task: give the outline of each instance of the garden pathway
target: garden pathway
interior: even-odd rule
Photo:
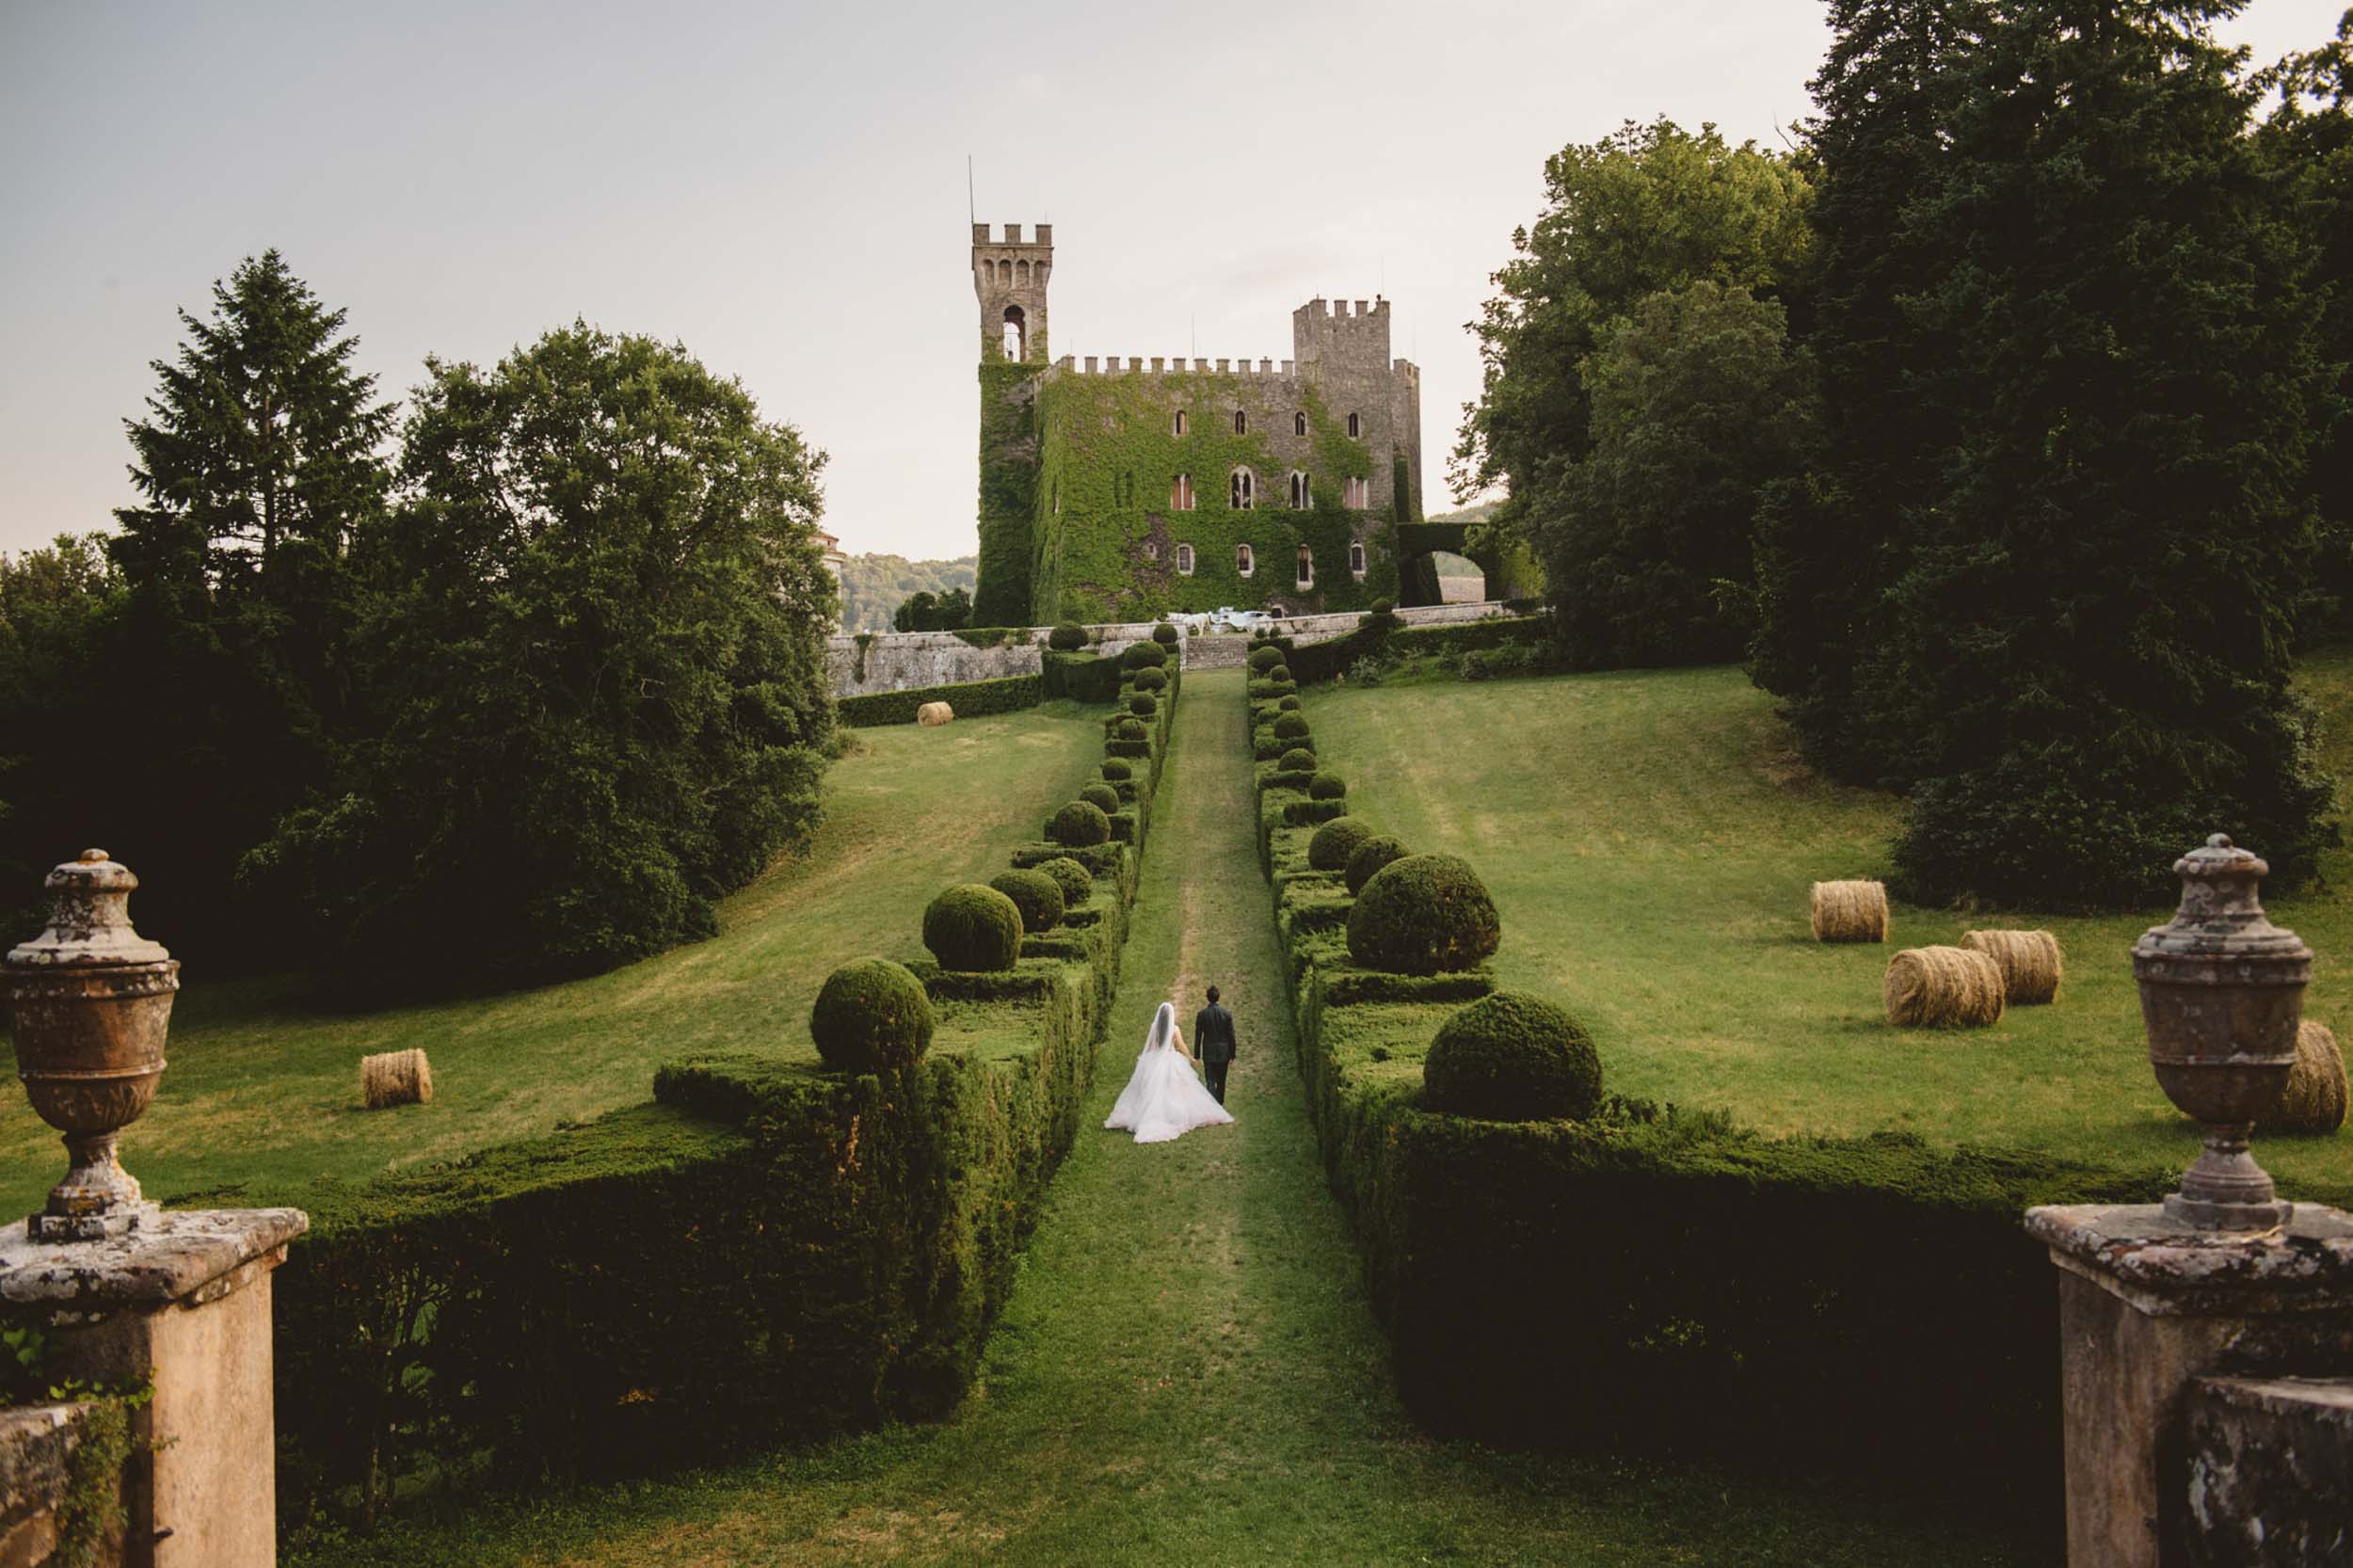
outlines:
[[[1391,1564],[1986,1564],[2011,1561],[1946,1522],[1924,1522],[1829,1492],[1807,1494],[1604,1459],[1510,1456],[1422,1436],[1401,1409],[1342,1216],[1327,1192],[1295,1066],[1266,888],[1254,857],[1252,784],[1239,671],[1187,679],[1118,1001],[1088,1113],[988,1351],[982,1386],[951,1423],[871,1435],[664,1481],[476,1511],[464,1523],[337,1547],[314,1560],[392,1564],[1009,1564],[1053,1568],[1296,1563],[1352,1568]],[[1188,1021],[1213,980],[1236,1015],[1241,1045],[1228,1094],[1238,1123],[1147,1147],[1099,1128],[1158,1002],[1172,992]]]

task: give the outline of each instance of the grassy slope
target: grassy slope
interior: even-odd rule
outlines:
[[[692,1049],[742,1047],[810,1052],[804,1023],[817,985],[837,964],[860,954],[920,955],[920,911],[942,884],[999,872],[1009,851],[1090,775],[1101,740],[1091,711],[1061,703],[1031,712],[969,720],[935,731],[911,726],[859,731],[860,747],[830,771],[826,823],[809,856],[786,859],[723,905],[719,936],[601,976],[521,993],[366,1015],[328,1015],[306,1006],[293,980],[213,984],[190,973],[176,1009],[167,1071],[155,1104],[122,1140],[125,1163],[156,1196],[244,1181],[253,1200],[322,1173],[361,1177],[412,1160],[446,1158],[646,1099],[659,1061]],[[37,1120],[21,1095],[0,1096],[0,1214],[30,1211],[64,1168],[56,1134]],[[437,1090],[432,1105],[372,1112],[359,1107],[357,1064],[362,1053],[414,1046],[428,1049]]]
[[[1236,1012],[1241,1047],[1228,1092],[1238,1123],[1156,1146],[1089,1129],[1065,1163],[989,1352],[981,1390],[951,1424],[890,1432],[715,1473],[472,1512],[446,1528],[417,1528],[287,1560],[358,1568],[878,1564],[1228,1568],[1238,1564],[1678,1565],[1834,1568],[1900,1562],[1927,1568],[2048,1560],[1896,1501],[1606,1461],[1512,1455],[1421,1436],[1399,1407],[1341,1215],[1326,1192],[1295,1068],[1264,884],[1255,863],[1238,671],[1189,678],[1106,1053],[1083,1128],[1100,1126],[1159,1000],[1172,995],[1187,1021],[1213,981]]]
[[[1817,780],[1795,760],[1768,698],[1732,668],[1315,691],[1307,699],[1321,752],[1350,781],[1352,807],[1419,849],[1462,854],[1481,871],[1504,913],[1503,982],[1560,1000],[1593,1028],[1614,1090],[1724,1110],[1767,1131],[1856,1133],[1895,1127],[1943,1142],[2021,1144],[2135,1166],[2185,1164],[2197,1140],[2157,1089],[2148,1065],[2127,950],[2168,908],[2101,919],[1974,916],[1898,905],[1889,947],[1817,945],[1805,919],[1811,880],[1884,873],[1896,801]],[[1895,947],[1950,941],[1976,924],[2046,924],[2061,936],[2069,975],[2056,1006],[2013,1009],[1994,1030],[1946,1033],[1889,1029],[1880,1002],[1884,964]],[[2353,1038],[2353,859],[2339,854],[2324,885],[2269,906],[2320,954],[2307,1013]],[[2353,1199],[2353,1135],[2329,1140],[2261,1139],[2258,1153],[2293,1196]],[[2353,724],[2353,660],[2340,654],[2310,663],[2305,684],[2342,737]],[[2330,761],[2353,772],[2353,750],[2339,746]]]

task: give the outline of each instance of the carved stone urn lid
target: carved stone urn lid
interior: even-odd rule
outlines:
[[[2149,929],[2134,946],[2136,967],[2169,959],[2206,959],[2260,966],[2309,967],[2313,952],[2293,931],[2272,925],[2264,912],[2257,888],[2269,868],[2262,858],[2234,845],[2228,835],[2218,833],[2174,863],[2183,884],[2181,903],[2171,921]]]
[[[50,923],[41,934],[9,951],[6,961],[10,968],[119,967],[168,962],[170,954],[162,945],[138,936],[127,913],[128,895],[139,883],[129,868],[110,859],[104,849],[88,849],[74,861],[59,865],[49,872],[43,883],[52,897]]]

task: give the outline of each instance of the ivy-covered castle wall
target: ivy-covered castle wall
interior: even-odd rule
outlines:
[[[979,568],[973,619],[984,626],[1147,619],[1171,612],[1268,606],[1289,615],[1360,609],[1376,599],[1411,599],[1410,580],[1401,575],[1397,526],[1421,518],[1418,372],[1409,361],[1390,360],[1388,302],[1311,301],[1293,313],[1293,359],[1262,360],[1044,359],[1045,281],[1051,265],[1049,227],[1024,244],[1016,225],[1000,242],[976,224],[972,264],[982,315]],[[1312,580],[1300,583],[1300,549],[1307,550]],[[1363,572],[1351,570],[1351,546],[1364,548]],[[1294,504],[1293,475],[1304,476],[1305,504]],[[1248,474],[1247,495],[1237,494],[1236,474]]]

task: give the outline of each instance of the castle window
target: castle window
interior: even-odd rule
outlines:
[[[1255,475],[1248,468],[1237,468],[1229,477],[1229,507],[1235,510],[1252,509],[1255,505]]]
[[[1351,477],[1344,482],[1343,504],[1349,509],[1363,510],[1369,505],[1369,487],[1366,479]]]
[[[1157,541],[1148,538],[1144,542],[1143,552],[1147,560],[1157,563],[1160,558],[1160,547]]]
[[[1189,474],[1179,473],[1173,477],[1170,495],[1170,506],[1172,510],[1188,511],[1195,509],[1195,498],[1193,485]]]
[[[1361,421],[1359,413],[1352,412],[1347,416],[1347,434],[1353,439],[1361,437]]]
[[[1236,545],[1236,567],[1240,576],[1246,578],[1253,574],[1255,564],[1251,546],[1245,543]]]
[[[1247,434],[1247,422],[1245,410],[1237,409],[1233,416],[1233,430],[1236,435]]]
[[[1306,414],[1303,410],[1294,413],[1294,436],[1305,436],[1308,432],[1308,423]]]
[[[1051,511],[1058,515],[1060,511],[1059,488],[1059,482],[1057,478],[1052,484],[1050,491]]]
[[[1173,434],[1178,437],[1184,436],[1187,432],[1187,413],[1180,409],[1175,412],[1173,423]]]
[[[1180,543],[1176,546],[1176,564],[1178,574],[1192,576],[1194,569],[1194,555],[1193,547],[1189,544]]]
[[[1018,360],[1026,359],[1026,321],[1024,312],[1019,305],[1011,305],[1004,310],[1003,322],[1002,351],[1005,359]]]
[[[1297,550],[1296,583],[1300,590],[1312,587],[1314,580],[1312,552],[1307,546],[1302,545]]]
[[[1367,555],[1365,548],[1361,543],[1352,543],[1349,550],[1349,563],[1352,576],[1360,580],[1367,575]]]
[[[1289,476],[1289,504],[1292,510],[1305,510],[1310,508],[1312,502],[1310,478],[1305,472],[1293,471]]]

